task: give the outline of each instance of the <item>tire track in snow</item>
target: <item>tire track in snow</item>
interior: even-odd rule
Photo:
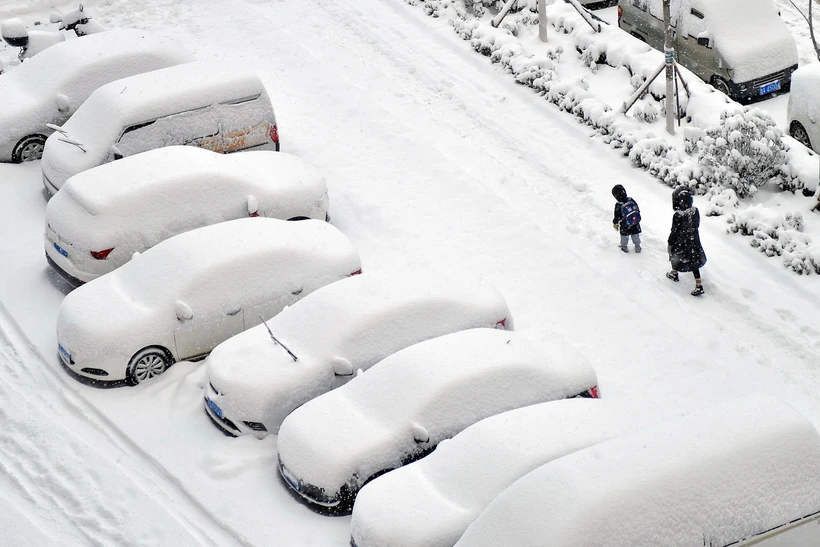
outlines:
[[[62,378],[58,379],[0,304],[0,413],[0,470],[42,513],[37,517],[51,522],[65,530],[73,530],[87,544],[97,546],[143,545],[248,545],[239,534],[227,528],[193,498],[149,456],[122,435],[116,427],[65,386]]]

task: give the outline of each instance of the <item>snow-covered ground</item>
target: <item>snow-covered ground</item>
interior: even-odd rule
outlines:
[[[617,153],[583,126],[479,55],[444,22],[426,16],[420,8],[398,0],[268,2],[235,0],[135,0],[89,3],[104,26],[144,28],[174,38],[200,58],[216,58],[254,67],[264,79],[275,105],[283,149],[307,159],[327,177],[333,223],[358,247],[365,271],[434,267],[469,269],[501,289],[513,313],[517,330],[561,335],[583,352],[596,368],[602,397],[622,400],[640,412],[681,413],[752,391],[767,392],[787,402],[820,427],[820,324],[820,275],[798,276],[749,246],[745,237],[727,233],[725,217],[702,217],[701,236],[709,261],[703,270],[706,294],[698,300],[689,295],[693,282],[688,274],[676,285],[667,279],[666,239],[672,216],[670,188]],[[7,422],[0,435],[0,504],[16,507],[0,519],[0,528],[38,545],[52,544],[159,545],[180,544],[338,546],[348,542],[350,519],[317,516],[292,498],[277,476],[275,437],[227,439],[210,424],[202,408],[203,363],[180,363],[150,386],[102,390],[76,382],[63,372],[56,355],[55,324],[57,308],[68,289],[47,266],[42,248],[46,200],[38,165],[0,165],[0,412]],[[642,206],[644,253],[621,254],[611,225],[613,184],[623,184]],[[807,211],[808,199],[766,189],[754,199],[793,210],[803,206],[806,233],[820,234],[820,217]],[[0,14],[13,4],[19,17],[29,20],[23,0],[0,3]],[[49,1],[27,3],[47,15]]]

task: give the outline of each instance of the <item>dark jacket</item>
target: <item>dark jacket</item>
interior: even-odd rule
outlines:
[[[633,226],[627,227],[621,223],[622,216],[621,207],[624,202],[618,201],[615,205],[613,217],[613,225],[619,227],[620,235],[628,235],[637,234],[641,233],[641,229],[640,222]]]
[[[674,211],[672,225],[668,241],[669,258],[673,269],[682,272],[688,272],[703,267],[707,260],[699,238],[699,230],[700,218],[698,208],[691,206],[685,209]]]

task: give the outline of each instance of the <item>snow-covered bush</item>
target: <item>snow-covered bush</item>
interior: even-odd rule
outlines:
[[[786,159],[786,148],[782,140],[782,133],[770,115],[757,108],[752,108],[736,114],[724,113],[718,126],[708,129],[699,144],[698,160],[710,168],[710,175],[716,184],[733,189],[740,198],[754,194],[759,187],[780,176],[780,169]]]
[[[773,210],[757,205],[742,212],[733,214],[729,220],[730,226],[726,231],[752,237],[750,245],[770,257],[777,256],[782,257],[784,265],[799,274],[820,273],[820,250],[814,249],[812,238],[801,232],[803,225],[802,213],[798,212],[781,215]]]
[[[737,208],[739,204],[739,200],[734,190],[729,188],[723,189],[716,187],[711,187],[708,192],[709,204],[705,209],[704,214],[707,216],[720,216],[726,213],[725,208]]]

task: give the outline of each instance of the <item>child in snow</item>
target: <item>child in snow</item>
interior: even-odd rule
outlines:
[[[677,187],[672,195],[672,202],[674,211],[671,230],[668,240],[668,249],[672,270],[665,275],[675,282],[679,281],[678,272],[692,272],[695,278],[696,286],[691,293],[694,297],[704,294],[699,268],[706,264],[706,257],[699,238],[699,228],[700,218],[698,209],[693,206],[693,198],[690,190],[685,187]]]
[[[620,231],[620,248],[625,253],[629,252],[628,247],[629,238],[631,237],[636,253],[641,253],[641,244],[640,235],[641,231],[640,222],[640,214],[637,204],[634,199],[628,197],[626,190],[622,185],[618,184],[612,188],[612,194],[616,201],[613,219],[613,228]]]

